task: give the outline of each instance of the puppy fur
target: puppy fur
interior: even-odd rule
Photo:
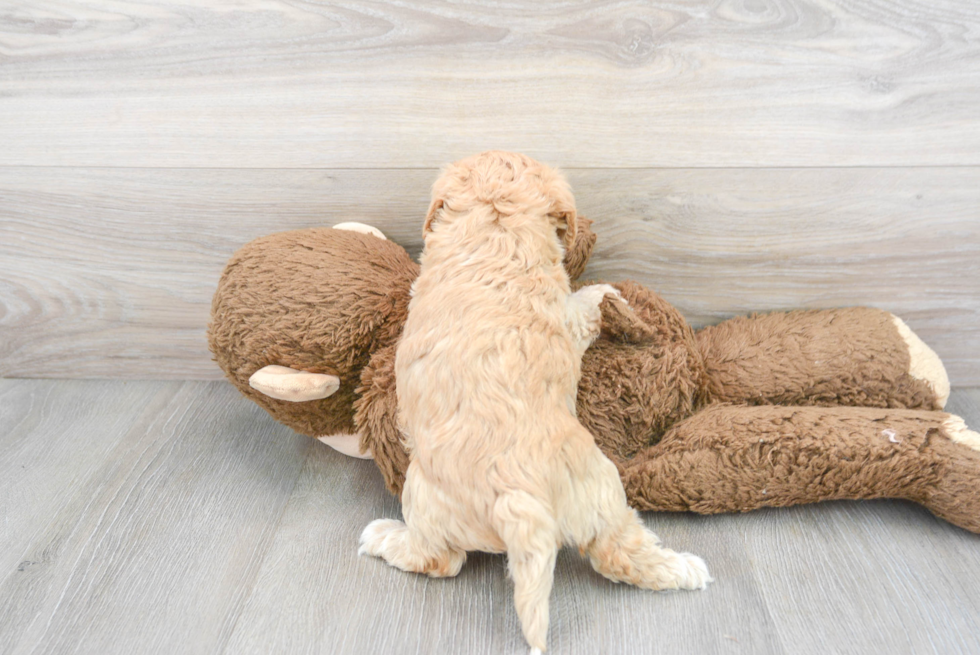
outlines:
[[[402,496],[404,521],[375,520],[363,531],[361,553],[379,556],[400,569],[436,576],[456,576],[470,550],[506,552],[515,587],[515,602],[525,637],[533,649],[545,650],[549,599],[557,550],[564,544],[575,545],[603,577],[652,589],[703,588],[710,579],[704,563],[696,556],[664,549],[629,506],[616,468],[598,449],[591,434],[577,421],[575,404],[582,354],[599,332],[599,301],[615,289],[601,284],[571,294],[568,276],[562,265],[564,251],[575,238],[576,210],[568,184],[559,173],[522,155],[491,151],[449,166],[434,185],[432,203],[424,225],[425,249],[396,358],[398,418],[411,459]]]

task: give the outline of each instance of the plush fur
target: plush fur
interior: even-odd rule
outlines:
[[[713,405],[668,430],[659,443],[627,462],[620,462],[624,484],[635,508],[703,512],[745,511],[766,506],[785,506],[823,500],[884,497],[905,499],[924,504],[940,517],[975,532],[980,532],[976,498],[980,468],[980,452],[955,442],[967,429],[946,413],[914,410],[861,408],[827,412],[827,408]]]
[[[241,392],[267,410],[274,418],[305,434],[318,436],[355,431],[353,407],[364,371],[373,353],[394,345],[406,320],[410,286],[420,270],[402,248],[378,237],[345,230],[314,229],[288,232],[259,238],[239,250],[227,264],[213,299],[208,337],[215,360]],[[340,390],[327,398],[299,403],[271,398],[251,387],[248,380],[257,371],[270,364],[340,377]],[[349,261],[351,265],[323,266],[328,261]]]
[[[909,498],[964,529],[980,532],[980,435],[941,411],[949,386],[940,360],[889,312],[865,308],[779,313],[733,319],[695,333],[672,305],[638,283],[615,283],[626,303],[610,297],[602,301],[602,333],[583,356],[577,415],[621,473],[630,503],[639,509],[729,512],[839,498]],[[311,436],[357,431],[363,449],[371,452],[391,491],[400,494],[409,462],[396,423],[395,347],[407,315],[409,289],[419,270],[401,247],[375,236],[322,228],[271,235],[246,245],[229,263],[215,294],[209,337],[216,360],[239,390],[288,426]],[[248,385],[249,376],[269,363],[340,375],[341,391],[326,399],[297,403],[267,399]],[[583,270],[595,240],[587,220],[579,216],[574,245],[566,255],[566,268],[573,279]],[[892,442],[890,435],[913,425],[919,441]],[[781,436],[777,458],[759,438],[774,431]]]
[[[548,602],[558,548],[565,542],[581,548],[597,571],[614,580],[653,589],[705,587],[709,576],[701,559],[662,548],[628,505],[617,470],[574,416],[581,356],[600,330],[599,299],[612,288],[585,288],[572,297],[568,275],[562,265],[564,245],[574,242],[575,210],[569,187],[555,171],[518,154],[491,152],[451,165],[435,185],[433,204],[425,224],[425,247],[395,362],[399,424],[410,459],[401,501],[405,522],[384,520],[372,522],[362,534],[362,552],[382,557],[397,568],[440,576],[457,574],[468,550],[507,552],[509,569],[515,584],[515,601],[526,639],[533,647],[544,651],[548,620]]]

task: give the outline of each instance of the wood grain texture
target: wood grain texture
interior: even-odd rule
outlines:
[[[0,381],[0,464],[4,493],[0,497],[0,514],[4,519],[0,531],[0,576],[14,570],[29,571],[48,562],[28,560],[25,550],[33,542],[41,538],[49,523],[64,513],[78,511],[78,503],[87,501],[75,496],[74,490],[84,488],[122,441],[144,411],[159,411],[163,402],[172,398],[174,385],[130,385],[124,395],[130,406],[140,410],[122,410],[118,406],[120,386],[104,384],[88,386],[76,383],[55,383],[43,385],[22,381]],[[72,436],[84,433],[84,442],[80,442]]]
[[[4,523],[14,528],[5,535],[0,583],[0,652],[7,653],[213,653],[223,651],[304,459],[310,441],[261,421],[260,410],[232,402],[236,394],[224,386],[195,383],[47,382],[24,381],[10,388],[4,380],[2,400],[14,413],[0,417],[4,446],[13,448],[0,463]]]
[[[271,232],[355,220],[374,224],[416,256],[421,246],[420,225],[436,170],[217,170],[0,167],[0,376],[214,379],[221,376],[207,351],[205,333],[211,298],[225,261],[245,242]],[[581,212],[594,219],[599,241],[586,276],[614,280],[633,278],[662,293],[697,326],[756,311],[871,304],[897,313],[943,357],[955,385],[980,383],[980,167],[890,169],[808,169],[568,170]]]
[[[46,2],[15,5],[0,18],[0,164],[201,167],[432,167],[490,147],[520,150],[537,157],[579,167],[827,166],[980,165],[980,11],[975,3],[956,0],[906,0],[876,3],[811,0],[636,1],[632,0],[495,4],[430,2],[406,3],[349,2],[342,5],[269,0],[203,5],[126,1],[109,4]]]
[[[818,646],[823,653],[974,653],[980,651],[980,586],[974,576],[980,567],[980,540],[934,517],[921,507],[901,502],[871,501],[790,508],[784,511],[767,511],[744,532],[745,546],[751,557],[780,641],[798,652],[810,652],[805,645]]]
[[[496,654],[525,652],[503,557],[473,553],[456,579],[436,580],[395,570],[377,559],[356,556],[357,536],[370,519],[401,513],[371,462],[350,459],[275,424],[225,382],[0,380],[0,653],[89,653],[103,655],[154,653]],[[549,653],[861,654],[870,652],[972,654],[980,648],[980,538],[936,519],[921,507],[901,501],[838,502],[736,515],[644,514],[644,520],[668,545],[702,554],[717,580],[704,592],[652,593],[605,581],[570,549],[560,553],[552,596]],[[980,426],[980,389],[956,389],[949,405],[974,427]]]
[[[976,388],[971,388],[967,389],[958,389],[956,393],[952,395],[944,411],[964,417],[968,418],[968,423],[973,429],[977,429],[980,424],[980,389]],[[971,423],[969,418],[973,418]]]

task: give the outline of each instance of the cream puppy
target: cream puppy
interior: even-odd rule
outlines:
[[[515,585],[515,603],[526,639],[535,651],[545,649],[549,599],[557,550],[564,544],[576,545],[604,577],[652,589],[703,588],[710,579],[704,563],[696,556],[664,549],[629,506],[616,468],[598,449],[591,434],[577,421],[575,404],[582,354],[599,332],[599,301],[613,289],[605,285],[585,288],[573,295],[561,260],[576,226],[574,200],[566,182],[557,172],[522,155],[491,151],[449,166],[435,184],[424,228],[425,245],[404,331],[396,355],[398,417],[411,458],[402,498],[404,521],[375,520],[362,533],[360,553],[380,556],[397,568],[439,576],[457,575],[469,551],[507,552],[509,569]]]

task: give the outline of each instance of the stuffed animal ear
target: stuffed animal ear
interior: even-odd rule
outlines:
[[[385,240],[387,240],[386,236],[378,229],[372,226],[358,222],[344,222],[332,226],[334,229],[350,231],[365,234],[369,234]]]
[[[294,402],[301,402],[326,398],[336,392],[340,385],[340,379],[336,376],[312,373],[276,365],[270,365],[260,369],[251,375],[249,379],[249,386],[266,395],[276,399]]]

